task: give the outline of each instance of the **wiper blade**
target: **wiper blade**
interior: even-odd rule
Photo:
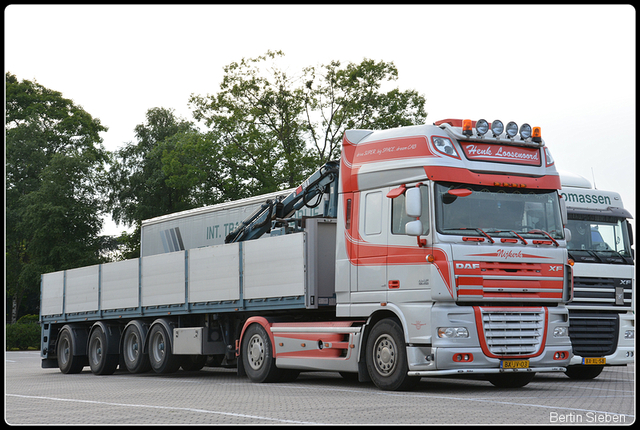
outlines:
[[[559,245],[557,241],[547,232],[543,230],[537,229],[533,230],[531,230],[526,233],[529,234],[541,234],[547,237],[552,241],[555,246],[559,247]]]
[[[478,232],[487,238],[491,243],[495,243],[495,242],[486,232],[479,228],[471,228],[464,227],[456,229],[459,230],[473,230]]]
[[[491,229],[493,230],[488,230],[487,233],[503,233],[508,232],[506,233],[511,233],[517,237],[519,239],[526,245],[529,243],[521,236],[513,230],[503,230]]]

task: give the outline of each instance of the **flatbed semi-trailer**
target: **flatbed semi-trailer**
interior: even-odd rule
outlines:
[[[43,274],[41,291],[42,367],[59,367],[63,373],[77,373],[88,365],[95,374],[112,374],[119,364],[134,374],[151,369],[158,373],[198,369],[206,365],[233,366],[256,383],[292,379],[302,370],[338,371],[388,390],[410,389],[422,376],[478,375],[498,386],[525,386],[537,372],[564,371],[571,358],[567,304],[571,299],[572,272],[568,263],[559,176],[538,128],[480,121],[443,120],[436,123],[381,131],[346,130],[340,162],[328,162],[295,190],[269,199],[225,236],[225,243],[211,246],[183,243],[184,249],[161,249],[136,259]],[[316,217],[295,217],[296,211],[322,203]],[[182,234],[198,224],[186,224]]]

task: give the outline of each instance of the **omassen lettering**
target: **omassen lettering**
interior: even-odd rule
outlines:
[[[499,158],[512,159],[525,160],[538,161],[538,152],[532,152],[528,153],[515,150],[507,150],[502,147],[498,148],[494,154],[492,147],[481,148],[475,145],[468,145],[464,148],[470,156],[482,156]]]
[[[582,194],[568,193],[562,192],[561,194],[567,203],[575,202],[578,203],[589,203],[607,205],[611,205],[611,199],[607,196],[592,194]]]

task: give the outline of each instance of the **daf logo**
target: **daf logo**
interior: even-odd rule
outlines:
[[[561,266],[550,266],[549,270],[552,272],[557,272],[562,271],[563,266],[559,265]]]
[[[456,269],[478,269],[480,268],[480,264],[478,263],[470,264],[472,263],[456,263],[455,265]]]

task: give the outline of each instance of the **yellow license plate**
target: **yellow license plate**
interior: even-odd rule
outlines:
[[[501,361],[500,366],[501,368],[506,369],[521,369],[528,368],[529,366],[529,360],[504,360],[506,361]]]
[[[595,358],[583,358],[583,364],[588,365],[605,365],[606,363],[606,358],[602,357],[599,357]]]

